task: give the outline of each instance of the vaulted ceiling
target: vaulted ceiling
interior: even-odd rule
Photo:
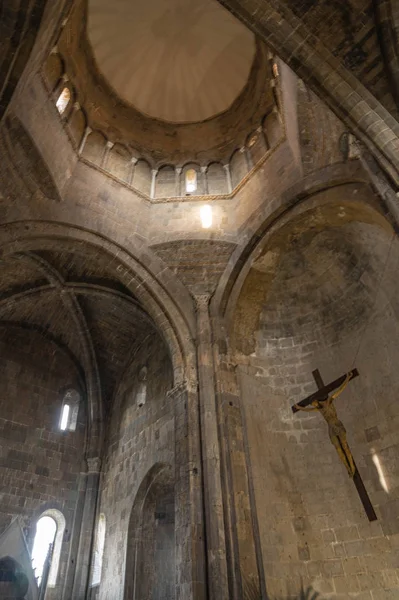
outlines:
[[[89,0],[88,33],[98,67],[118,95],[149,116],[175,122],[191,122],[202,121],[228,109],[247,83],[255,53],[255,40],[253,34],[214,0],[148,0],[144,2],[133,2],[129,0]]]
[[[148,335],[155,335],[155,329],[152,322],[130,292],[119,282],[111,263],[102,254],[86,245],[58,241],[43,246],[38,250],[15,253],[7,256],[1,261],[0,306],[0,322],[35,329],[56,343],[73,359],[84,379],[87,374],[87,353],[92,352],[101,384],[105,408],[109,409],[115,387],[134,353]]]

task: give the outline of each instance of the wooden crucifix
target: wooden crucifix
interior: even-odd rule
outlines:
[[[378,520],[365,487],[355,463],[350,449],[347,442],[345,427],[339,419],[334,405],[334,401],[342,392],[350,381],[359,375],[357,368],[353,370],[330,383],[325,385],[318,369],[312,372],[312,373],[319,390],[291,407],[294,413],[301,410],[306,411],[319,411],[327,422],[328,426],[330,439],[334,446],[339,456],[340,460],[344,463],[349,475],[353,480],[366,513],[369,521]]]

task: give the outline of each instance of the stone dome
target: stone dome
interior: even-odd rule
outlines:
[[[244,88],[248,80],[255,54],[255,39],[252,33],[237,20],[215,0],[145,0],[115,0],[111,3],[106,0],[89,0],[88,23],[88,35],[98,69],[120,98],[148,116],[166,121],[178,123],[197,122],[208,119],[228,109]]]

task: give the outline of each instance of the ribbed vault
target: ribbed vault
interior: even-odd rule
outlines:
[[[33,328],[55,342],[71,356],[84,376],[86,386],[92,381],[98,380],[99,394],[103,397],[105,411],[109,410],[115,386],[134,350],[149,333],[154,331],[154,325],[138,302],[116,278],[111,266],[104,263],[104,256],[81,246],[77,251],[69,245],[62,251],[59,244],[55,253],[47,249],[41,252],[21,252],[12,254],[2,261],[3,275],[0,290],[0,321],[9,325]]]

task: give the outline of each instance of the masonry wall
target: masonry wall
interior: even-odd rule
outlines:
[[[60,597],[66,570],[75,510],[78,498],[79,472],[86,469],[83,463],[85,444],[85,409],[83,400],[80,407],[77,426],[75,432],[63,432],[58,429],[62,402],[62,391],[71,386],[81,391],[77,370],[71,360],[52,343],[43,338],[39,333],[22,328],[0,326],[0,357],[2,368],[0,383],[0,534],[15,516],[21,516],[30,543],[32,543],[37,519],[43,511],[49,508],[55,508],[62,512],[66,520],[66,526],[56,587],[48,590],[47,600]]]
[[[399,331],[396,276],[399,254],[399,243],[387,231],[370,224],[351,223],[315,232],[314,221],[308,212],[307,223],[314,226],[291,236],[288,248],[270,247],[254,265],[259,289],[244,286],[242,293],[247,295],[246,309],[249,314],[257,301],[261,307],[254,342],[248,361],[241,354],[238,378],[241,391],[241,408],[245,424],[245,436],[251,470],[266,587],[271,597],[284,598],[298,592],[302,582],[329,598],[383,600],[396,598],[399,593],[398,567],[399,515],[398,421],[399,413],[396,398],[399,382],[396,365],[399,358],[397,340]],[[327,425],[319,413],[292,413],[290,406],[317,389],[311,374],[318,367],[326,383],[356,366],[361,374],[336,401],[337,412],[346,427],[349,445],[378,516],[377,522],[369,523],[354,486],[329,439]]]
[[[107,524],[105,548],[101,586],[96,592],[101,600],[122,600],[124,591],[126,572],[131,573],[136,565],[126,564],[129,522],[136,495],[141,483],[149,471],[159,463],[170,465],[174,470],[174,408],[168,401],[166,394],[173,384],[171,363],[164,344],[157,334],[153,333],[148,336],[135,356],[118,389],[114,402],[108,435],[107,450],[101,492],[100,512],[105,515]],[[139,374],[144,365],[147,369],[147,390],[145,403],[140,407],[142,395],[138,394],[139,386]]]

